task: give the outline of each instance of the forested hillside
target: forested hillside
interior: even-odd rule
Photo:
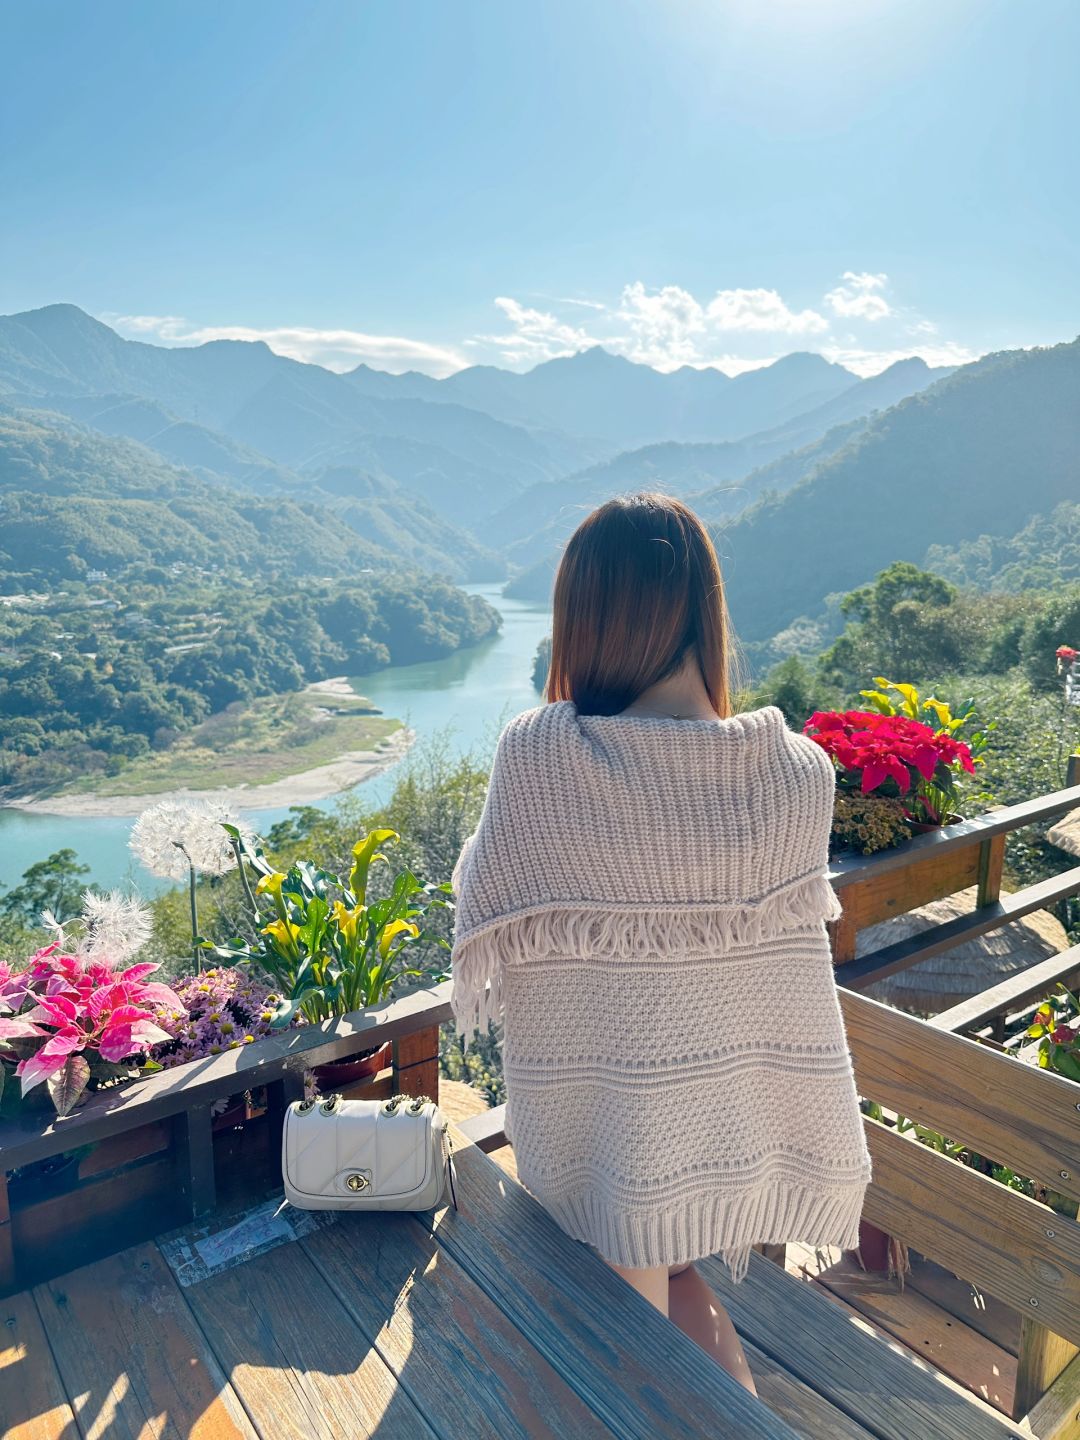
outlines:
[[[954,546],[988,532],[1007,537],[1020,531],[1034,512],[1046,512],[1080,494],[1080,341],[1049,348],[992,355],[876,417],[862,434],[786,493],[765,497],[722,530],[720,537],[731,606],[738,631],[752,641],[770,636],[798,616],[817,612],[830,592],[853,588],[896,559],[922,561],[932,544]]]
[[[306,582],[240,574],[213,580],[179,580],[159,569],[147,568],[127,585],[108,581],[59,587],[48,594],[25,596],[0,608],[0,785],[23,789],[104,771],[112,775],[151,750],[167,750],[188,729],[230,705],[293,691],[332,675],[364,673],[390,663],[406,664],[437,658],[495,633],[499,621],[491,606],[445,582],[416,574],[366,576],[361,580]]]
[[[9,410],[0,414],[0,590],[53,578],[75,578],[95,569],[115,573],[132,566],[181,564],[211,571],[244,565],[267,572],[341,574],[401,564],[469,579],[499,576],[503,563],[471,537],[389,483],[353,471],[335,474],[327,491],[298,480],[282,493],[265,495],[200,478],[168,464],[142,444],[103,436],[52,413]]]

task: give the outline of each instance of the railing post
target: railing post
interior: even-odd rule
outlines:
[[[1025,1316],[1021,1320],[1017,1374],[1012,1419],[1023,1419],[1078,1353],[1078,1347]]]
[[[191,1218],[195,1219],[212,1211],[216,1203],[216,1187],[211,1106],[208,1102],[187,1109],[176,1116],[176,1158],[181,1191],[185,1197]]]
[[[15,1289],[16,1269],[10,1208],[7,1183],[7,1173],[0,1169],[0,1294]]]
[[[845,910],[838,920],[829,922],[828,927],[834,965],[839,965],[854,959],[856,954],[857,928],[852,916]]]
[[[439,1094],[439,1026],[431,1026],[403,1037],[393,1042],[394,1085],[397,1092],[412,1096],[425,1095],[437,1102]]]
[[[1075,786],[1080,785],[1080,753],[1073,753],[1068,756],[1066,774],[1066,787],[1069,788]]]
[[[996,902],[1000,897],[1005,851],[1006,833],[1002,832],[985,839],[980,846],[977,905],[982,906]]]

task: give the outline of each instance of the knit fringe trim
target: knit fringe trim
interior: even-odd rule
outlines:
[[[470,1035],[474,1028],[486,1033],[489,1023],[499,1023],[503,1009],[503,968],[505,961],[560,956],[588,959],[596,957],[685,957],[692,955],[721,956],[733,948],[763,944],[789,930],[840,917],[841,905],[825,875],[802,877],[754,902],[724,905],[618,907],[609,905],[553,902],[497,919],[456,939],[452,955],[453,1007],[459,1029]]]
[[[826,1193],[791,1184],[776,1184],[732,1197],[708,1196],[649,1214],[615,1208],[593,1193],[584,1191],[572,1197],[547,1198],[542,1183],[521,1171],[521,1181],[533,1192],[556,1221],[571,1236],[596,1248],[606,1260],[631,1268],[689,1263],[718,1253],[737,1285],[745,1278],[754,1246],[798,1242],[817,1247],[834,1246],[847,1250],[856,1249],[866,1186],[863,1181]]]

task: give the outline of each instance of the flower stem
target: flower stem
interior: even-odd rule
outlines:
[[[192,932],[192,949],[195,962],[196,972],[202,974],[202,953],[199,943],[199,930],[196,891],[196,869],[186,848],[182,842],[173,839],[173,845],[184,855],[188,862],[190,919]]]
[[[231,838],[230,843],[235,855],[243,889],[252,919],[258,924],[261,918],[259,910],[247,876],[243,858],[241,842],[238,838]]]

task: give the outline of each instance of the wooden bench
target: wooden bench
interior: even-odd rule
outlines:
[[[1046,1440],[1080,1436],[1080,1228],[1077,1222],[912,1139],[884,1122],[864,1120],[875,1169],[864,1212],[865,1218],[1012,1308],[1023,1318],[1013,1419],[1027,1423],[1027,1431],[1000,1429],[1006,1422],[966,1414],[973,1406],[937,1395],[959,1428],[902,1430],[908,1401],[926,1421],[921,1406],[936,1392],[892,1355],[866,1354],[864,1340],[847,1340],[854,1348],[840,1357],[835,1351],[839,1322],[828,1301],[800,1281],[755,1256],[747,1289],[731,1286],[718,1262],[708,1262],[703,1269],[743,1334],[789,1374],[820,1377],[825,1398],[864,1424],[872,1417],[851,1384],[863,1385],[872,1361],[903,1404],[891,1436],[1027,1433]],[[1080,1199],[1080,1086],[854,993],[840,993],[860,1094],[896,1115],[903,1115],[1065,1195]],[[467,1120],[461,1128],[478,1148],[491,1152],[506,1143],[504,1107]],[[876,1415],[884,1402],[875,1385],[867,1403]]]

